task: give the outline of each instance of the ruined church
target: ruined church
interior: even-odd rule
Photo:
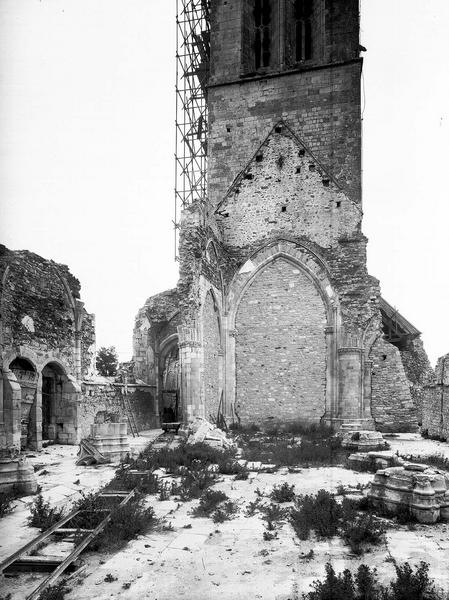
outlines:
[[[203,34],[203,62],[198,68],[208,73],[204,86],[208,112],[207,137],[207,195],[184,206],[179,233],[180,278],[176,288],[149,298],[137,315],[134,333],[135,375],[156,389],[160,418],[186,421],[195,416],[247,425],[293,422],[390,431],[416,429],[421,419],[422,385],[429,367],[418,330],[381,297],[379,282],[366,271],[367,239],[362,232],[361,131],[361,77],[363,61],[359,39],[359,4],[357,0],[214,0],[206,5],[210,13],[210,37]]]

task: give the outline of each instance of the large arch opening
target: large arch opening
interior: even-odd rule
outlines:
[[[64,400],[64,385],[67,379],[66,375],[61,366],[56,363],[48,363],[42,371],[42,440],[58,440],[64,429],[64,423],[68,418]]]
[[[298,421],[318,423],[326,411],[326,341],[327,309],[321,293],[311,276],[295,262],[284,256],[279,256],[269,262],[256,273],[242,293],[236,312],[235,323],[235,376],[236,382],[235,413],[242,424]]]
[[[9,368],[14,374],[21,389],[21,400],[20,423],[21,427],[20,438],[20,445],[23,450],[32,444],[33,431],[35,427],[35,418],[33,408],[36,401],[36,396],[38,375],[36,370],[32,363],[27,359],[23,357],[17,357],[10,363]]]
[[[163,345],[159,357],[158,381],[159,411],[161,422],[166,423],[179,421],[182,416],[180,404],[179,383],[179,349],[177,336],[173,336],[167,343]]]

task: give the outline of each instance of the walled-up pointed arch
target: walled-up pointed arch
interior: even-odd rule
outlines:
[[[339,307],[324,262],[307,247],[284,240],[280,240],[261,249],[249,258],[234,277],[227,299],[229,335],[227,349],[227,390],[234,407],[236,417],[243,422],[292,421],[298,420],[317,423],[327,414],[335,410],[335,367],[333,341],[336,335],[339,321]]]

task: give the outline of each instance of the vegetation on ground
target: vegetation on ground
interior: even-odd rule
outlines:
[[[13,509],[13,501],[18,496],[12,491],[8,492],[0,492],[0,519],[10,513]]]
[[[45,501],[42,494],[38,494],[30,508],[30,515],[28,518],[28,522],[30,526],[40,528],[41,531],[45,531],[54,525],[64,517],[64,508],[51,507],[49,501]]]
[[[290,485],[286,482],[274,486],[272,491],[269,497],[274,501],[280,503],[285,503],[292,502],[295,498],[294,485]]]
[[[443,600],[444,596],[436,591],[434,583],[429,576],[429,564],[422,562],[413,569],[408,562],[401,565],[395,565],[396,573],[396,578],[387,586],[380,585],[377,579],[377,571],[362,563],[354,576],[348,569],[337,575],[330,562],[326,566],[326,577],[321,581],[315,581],[311,592],[303,595],[303,600]]]
[[[45,589],[39,596],[39,600],[64,600],[66,594],[72,591],[67,587],[66,582],[63,580],[55,584],[50,586]]]
[[[337,502],[333,495],[325,490],[321,490],[315,495],[298,496],[295,502],[295,506],[290,512],[290,522],[299,539],[307,540],[313,531],[319,538],[330,538],[339,534],[355,554],[362,554],[368,544],[378,545],[384,541],[385,527],[381,519],[370,512],[361,512],[363,508],[367,509],[365,501],[359,502],[345,497],[341,504]]]

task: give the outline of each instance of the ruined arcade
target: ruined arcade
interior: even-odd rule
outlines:
[[[180,142],[188,149],[180,163],[181,182],[176,193],[182,213],[179,224],[180,279],[177,288],[150,298],[137,315],[134,336],[135,375],[156,388],[160,414],[186,421],[195,416],[241,423],[325,422],[336,428],[395,430],[415,430],[421,419],[422,384],[430,368],[419,337],[420,332],[381,298],[379,281],[366,272],[366,239],[362,231],[361,130],[361,103],[360,82],[363,63],[359,41],[359,5],[357,1],[301,0],[215,0],[211,2],[179,2],[178,19],[184,70],[178,77],[194,81],[195,98],[202,96],[197,113],[189,109],[189,90],[178,90],[188,127],[178,127]]]

